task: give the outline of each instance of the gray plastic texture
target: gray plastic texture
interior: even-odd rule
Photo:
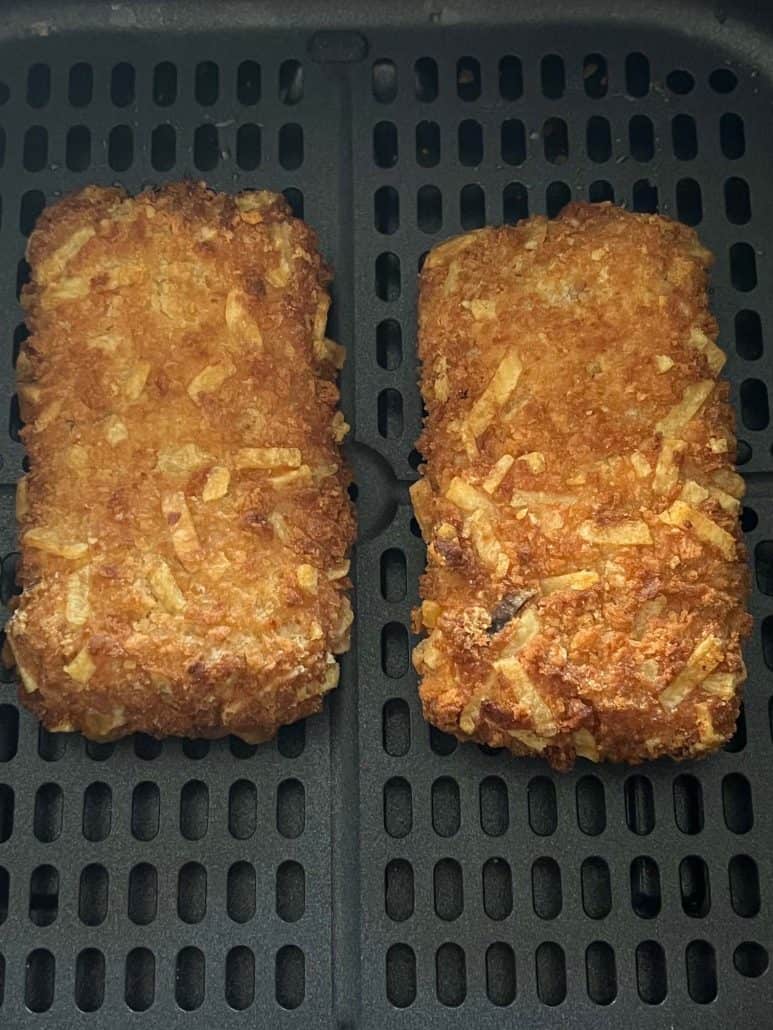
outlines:
[[[43,204],[85,183],[121,183],[129,189],[190,175],[226,191],[258,186],[281,189],[316,229],[336,272],[330,330],[350,351],[342,385],[358,491],[355,642],[325,713],[262,747],[139,738],[104,747],[43,733],[17,703],[11,676],[0,688],[0,1027],[7,1028],[155,1027],[548,1028],[768,1026],[772,1009],[773,809],[769,808],[773,647],[773,464],[768,392],[773,387],[770,237],[773,232],[773,19],[760,5],[735,3],[724,12],[707,3],[530,4],[522,0],[461,5],[172,2],[5,5],[0,30],[0,323],[3,335],[0,395],[10,431],[0,437],[0,531],[3,601],[12,596],[15,564],[13,485],[24,464],[11,366],[24,329],[16,300],[26,239]],[[408,503],[421,410],[415,360],[416,272],[431,245],[463,229],[558,209],[570,198],[605,199],[673,215],[693,224],[717,256],[712,290],[737,406],[741,464],[750,489],[742,520],[754,565],[748,690],[739,732],[724,751],[704,763],[600,769],[582,761],[570,775],[450,740],[423,724],[409,661],[409,619],[424,555]]]

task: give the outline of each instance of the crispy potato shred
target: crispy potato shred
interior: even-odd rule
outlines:
[[[18,358],[19,391],[30,470],[19,484],[16,503],[22,549],[20,602],[8,626],[8,640],[23,684],[22,699],[50,729],[74,729],[100,740],[135,732],[211,737],[232,733],[252,742],[268,739],[280,726],[316,712],[339,678],[335,655],[348,649],[351,620],[347,554],[355,535],[347,469],[339,449],[348,427],[339,412],[336,382],[344,351],[325,337],[330,279],[310,227],[292,217],[283,197],[263,191],[228,196],[182,182],[131,198],[120,189],[88,188],[45,210],[28,244],[31,279],[22,296],[31,334]]]
[[[733,469],[734,425],[727,384],[718,378],[725,361],[707,299],[707,274],[712,260],[691,229],[658,216],[628,213],[608,204],[573,204],[552,222],[536,217],[511,227],[485,229],[453,239],[430,251],[420,279],[419,344],[427,418],[419,447],[426,460],[411,495],[429,555],[413,626],[425,635],[414,653],[425,717],[445,732],[524,755],[541,755],[557,768],[569,768],[576,758],[637,762],[664,755],[686,759],[718,748],[734,731],[745,672],[740,649],[751,623],[746,611],[747,569],[738,518],[744,483]]]

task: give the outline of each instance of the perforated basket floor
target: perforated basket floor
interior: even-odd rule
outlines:
[[[770,239],[773,234],[773,25],[737,3],[717,15],[707,5],[574,5],[572,14],[516,1],[445,9],[391,5],[388,13],[289,3],[7,5],[0,27],[0,298],[2,403],[11,430],[0,440],[0,521],[3,601],[14,591],[13,485],[24,464],[11,363],[24,331],[17,302],[26,239],[44,202],[88,182],[141,185],[192,175],[228,191],[255,185],[285,190],[294,208],[314,225],[337,272],[331,330],[350,350],[342,388],[359,491],[356,646],[344,660],[342,685],[322,716],[286,730],[269,746],[135,739],[107,746],[46,734],[17,706],[13,684],[0,685],[0,1027],[149,1027],[471,1028],[770,1026],[773,875],[771,672],[773,665],[773,466],[768,391],[773,385]],[[739,414],[740,460],[750,488],[742,520],[755,567],[747,699],[736,737],[724,752],[701,764],[597,769],[585,762],[565,776],[430,732],[421,719],[409,657],[409,616],[424,555],[407,499],[421,412],[415,358],[416,272],[432,244],[463,229],[558,209],[571,197],[615,200],[639,210],[660,210],[694,224],[717,256],[713,294]]]

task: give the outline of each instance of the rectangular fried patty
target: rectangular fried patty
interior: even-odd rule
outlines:
[[[182,182],[131,198],[119,189],[88,188],[45,210],[28,245],[31,279],[22,297],[30,333],[16,365],[29,469],[18,490],[23,592],[7,631],[22,682],[21,698],[51,730],[80,730],[92,738],[111,738],[139,729],[157,735],[217,736],[230,732],[252,741],[270,738],[278,726],[319,710],[322,696],[338,683],[336,655],[349,645],[348,551],[353,539],[353,520],[339,444],[348,428],[337,408],[336,375],[344,353],[325,337],[329,277],[310,227],[292,217],[283,198],[265,191],[225,195]]]
[[[712,260],[691,229],[662,217],[629,213],[610,205],[573,204],[552,222],[538,216],[513,227],[483,229],[448,241],[431,252],[421,273],[419,344],[427,419],[419,446],[427,464],[411,494],[429,553],[416,629],[428,633],[414,653],[425,717],[446,732],[525,755],[541,754],[557,767],[567,767],[577,757],[634,762],[663,755],[684,758],[716,749],[734,732],[744,674],[740,643],[751,625],[745,610],[747,568],[738,519],[744,483],[734,470],[735,437],[727,383],[718,378],[725,360],[707,300],[707,271]]]

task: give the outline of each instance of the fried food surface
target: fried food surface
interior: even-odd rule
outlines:
[[[138,729],[157,735],[219,736],[231,732],[253,742],[271,737],[279,726],[317,711],[339,677],[335,656],[349,646],[348,551],[353,539],[353,519],[339,444],[348,428],[337,408],[341,348],[324,338],[329,278],[310,228],[292,217],[282,197],[264,191],[228,196],[183,182],[131,198],[119,189],[88,188],[46,210],[28,244],[32,279],[22,295],[30,332],[16,366],[29,467],[18,493],[23,593],[7,630],[23,684],[21,696],[51,730],[80,730],[90,737],[109,739]]]
[[[612,206],[574,204],[553,222],[537,216],[514,227],[481,230],[449,241],[430,252],[421,277],[419,343],[427,421],[419,446],[427,462],[411,496],[429,551],[414,628],[429,633],[413,653],[426,718],[447,732],[521,754],[540,754],[562,769],[577,757],[635,762],[667,754],[681,759],[717,749],[734,731],[744,670],[740,646],[751,625],[745,607],[748,572],[738,523],[743,482],[733,469],[734,425],[727,384],[717,378],[724,361],[707,301],[707,272],[711,259],[692,230],[661,217],[630,214]]]

